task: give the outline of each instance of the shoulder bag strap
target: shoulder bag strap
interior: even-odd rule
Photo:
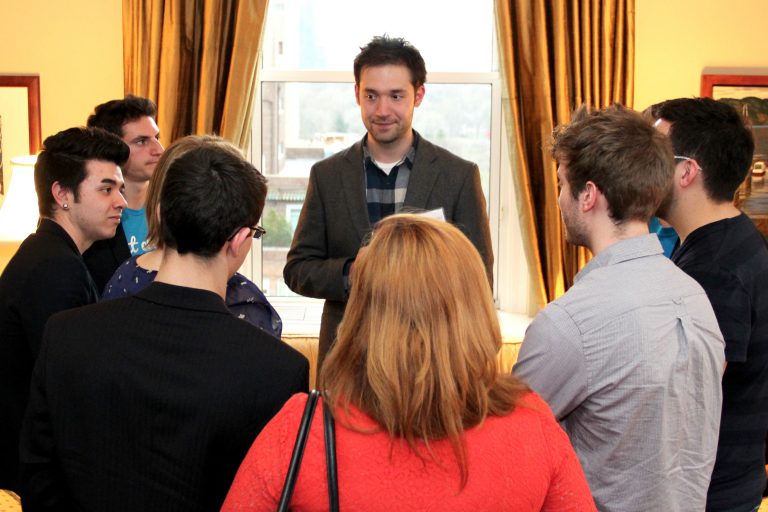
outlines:
[[[320,392],[316,390],[312,390],[309,395],[301,421],[284,485],[281,496],[278,508],[278,512],[287,512],[289,503],[291,499],[294,489],[310,428],[312,419]]]
[[[324,399],[323,404],[324,430],[327,476],[329,495],[329,510],[332,512],[339,512],[338,484],[336,458],[335,435],[335,424],[326,401]]]

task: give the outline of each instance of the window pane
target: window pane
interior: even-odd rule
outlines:
[[[293,295],[283,282],[282,271],[304,197],[311,165],[349,146],[360,139],[365,133],[351,83],[312,83],[262,82],[261,170],[269,179],[269,190],[262,222],[268,233],[263,240],[262,268],[264,293],[273,296]],[[427,95],[415,112],[413,126],[424,138],[480,165],[483,187],[487,199],[489,187],[491,112],[491,84],[427,84]]]
[[[478,164],[480,170],[483,189],[488,204],[490,181],[491,141],[491,115],[492,89],[490,84],[427,84],[425,98],[421,106],[415,110],[413,125],[414,129],[431,142],[445,148],[463,158]]]
[[[353,84],[333,83],[308,83],[262,82],[262,146],[261,168],[268,180],[268,193],[262,222],[268,233],[263,239],[262,252],[263,291],[270,296],[294,296],[282,279],[282,271],[304,199],[310,168],[316,162],[350,145],[365,133],[354,98]]]
[[[263,47],[263,64],[266,69],[295,70],[351,70],[353,61],[361,46],[365,44],[374,36],[386,34],[395,37],[403,37],[417,47],[424,58],[428,71],[493,72],[493,0],[474,0],[470,3],[446,2],[442,0],[394,0],[374,5],[357,0],[270,0]]]

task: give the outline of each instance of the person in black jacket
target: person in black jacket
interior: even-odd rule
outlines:
[[[81,255],[95,240],[113,237],[126,203],[121,193],[123,182],[120,166],[128,159],[129,149],[118,137],[99,129],[72,128],[47,138],[35,166],[34,175],[41,219],[37,231],[23,242],[0,276],[0,399],[0,488],[17,489],[19,432],[27,400],[32,369],[39,350],[43,329],[49,317],[59,311],[96,302],[98,294]]]
[[[293,394],[307,390],[309,363],[301,354],[264,331],[232,315],[224,301],[228,278],[239,268],[248,253],[266,199],[266,180],[234,147],[218,138],[192,136],[200,145],[170,162],[160,196],[160,240],[164,257],[154,282],[133,296],[99,303],[53,316],[47,326],[33,379],[21,440],[22,502],[25,512],[42,510],[125,511],[150,510],[177,511],[219,510],[238,467],[256,435]]]
[[[710,300],[725,342],[726,367],[722,380],[723,403],[716,459],[707,496],[706,511],[758,510],[766,484],[765,462],[766,436],[768,432],[768,272],[768,249],[764,238],[751,219],[734,204],[734,197],[740,185],[748,178],[755,151],[754,135],[740,112],[729,104],[709,98],[676,98],[651,106],[658,129],[669,136],[675,152],[675,173],[672,190],[659,209],[658,216],[669,223],[679,234],[681,245],[672,253],[672,261],[701,285]]]

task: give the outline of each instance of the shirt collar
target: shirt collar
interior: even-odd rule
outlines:
[[[70,248],[79,255],[81,254],[75,242],[72,238],[62,226],[52,219],[44,217],[40,221],[39,225],[36,231],[38,233],[47,233],[52,234],[61,238],[65,241]]]
[[[212,291],[195,288],[185,287],[154,281],[135,295],[136,298],[163,305],[176,308],[199,311],[206,311],[231,315],[225,304],[224,300],[218,295]]]
[[[412,145],[402,160],[395,165],[400,165],[405,162],[409,168],[413,168],[413,164],[415,159],[417,149],[420,136],[414,129],[413,132],[413,140]],[[364,161],[365,164],[374,163],[372,158],[367,148],[368,133],[363,138],[363,145],[362,145]]]
[[[655,233],[633,237],[619,241],[611,245],[590,260],[578,273],[575,277],[574,282],[577,282],[591,272],[596,269],[617,264],[634,259],[663,254],[663,249],[659,240]]]

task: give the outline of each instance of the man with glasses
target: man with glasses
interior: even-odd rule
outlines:
[[[165,510],[206,511],[219,509],[239,465],[259,431],[292,395],[308,389],[308,361],[296,351],[262,330],[232,315],[224,301],[228,278],[239,268],[249,251],[266,198],[266,179],[232,147],[227,148],[221,139],[192,136],[196,146],[170,163],[160,195],[160,240],[164,259],[154,281],[134,296],[107,301],[54,316],[49,320],[34,375],[21,441],[22,491],[24,510],[105,510],[114,511]]]
[[[652,106],[658,129],[669,136],[674,149],[676,164],[673,189],[660,207],[658,215],[674,227],[680,237],[680,245],[671,258],[677,265],[701,284],[710,299],[726,344],[726,367],[722,382],[723,405],[717,457],[707,498],[707,511],[752,511],[758,509],[766,483],[765,464],[765,442],[768,429],[768,250],[764,239],[750,219],[733,204],[735,192],[747,176],[752,164],[754,145],[752,134],[739,113],[729,105],[706,98],[680,98]]]

